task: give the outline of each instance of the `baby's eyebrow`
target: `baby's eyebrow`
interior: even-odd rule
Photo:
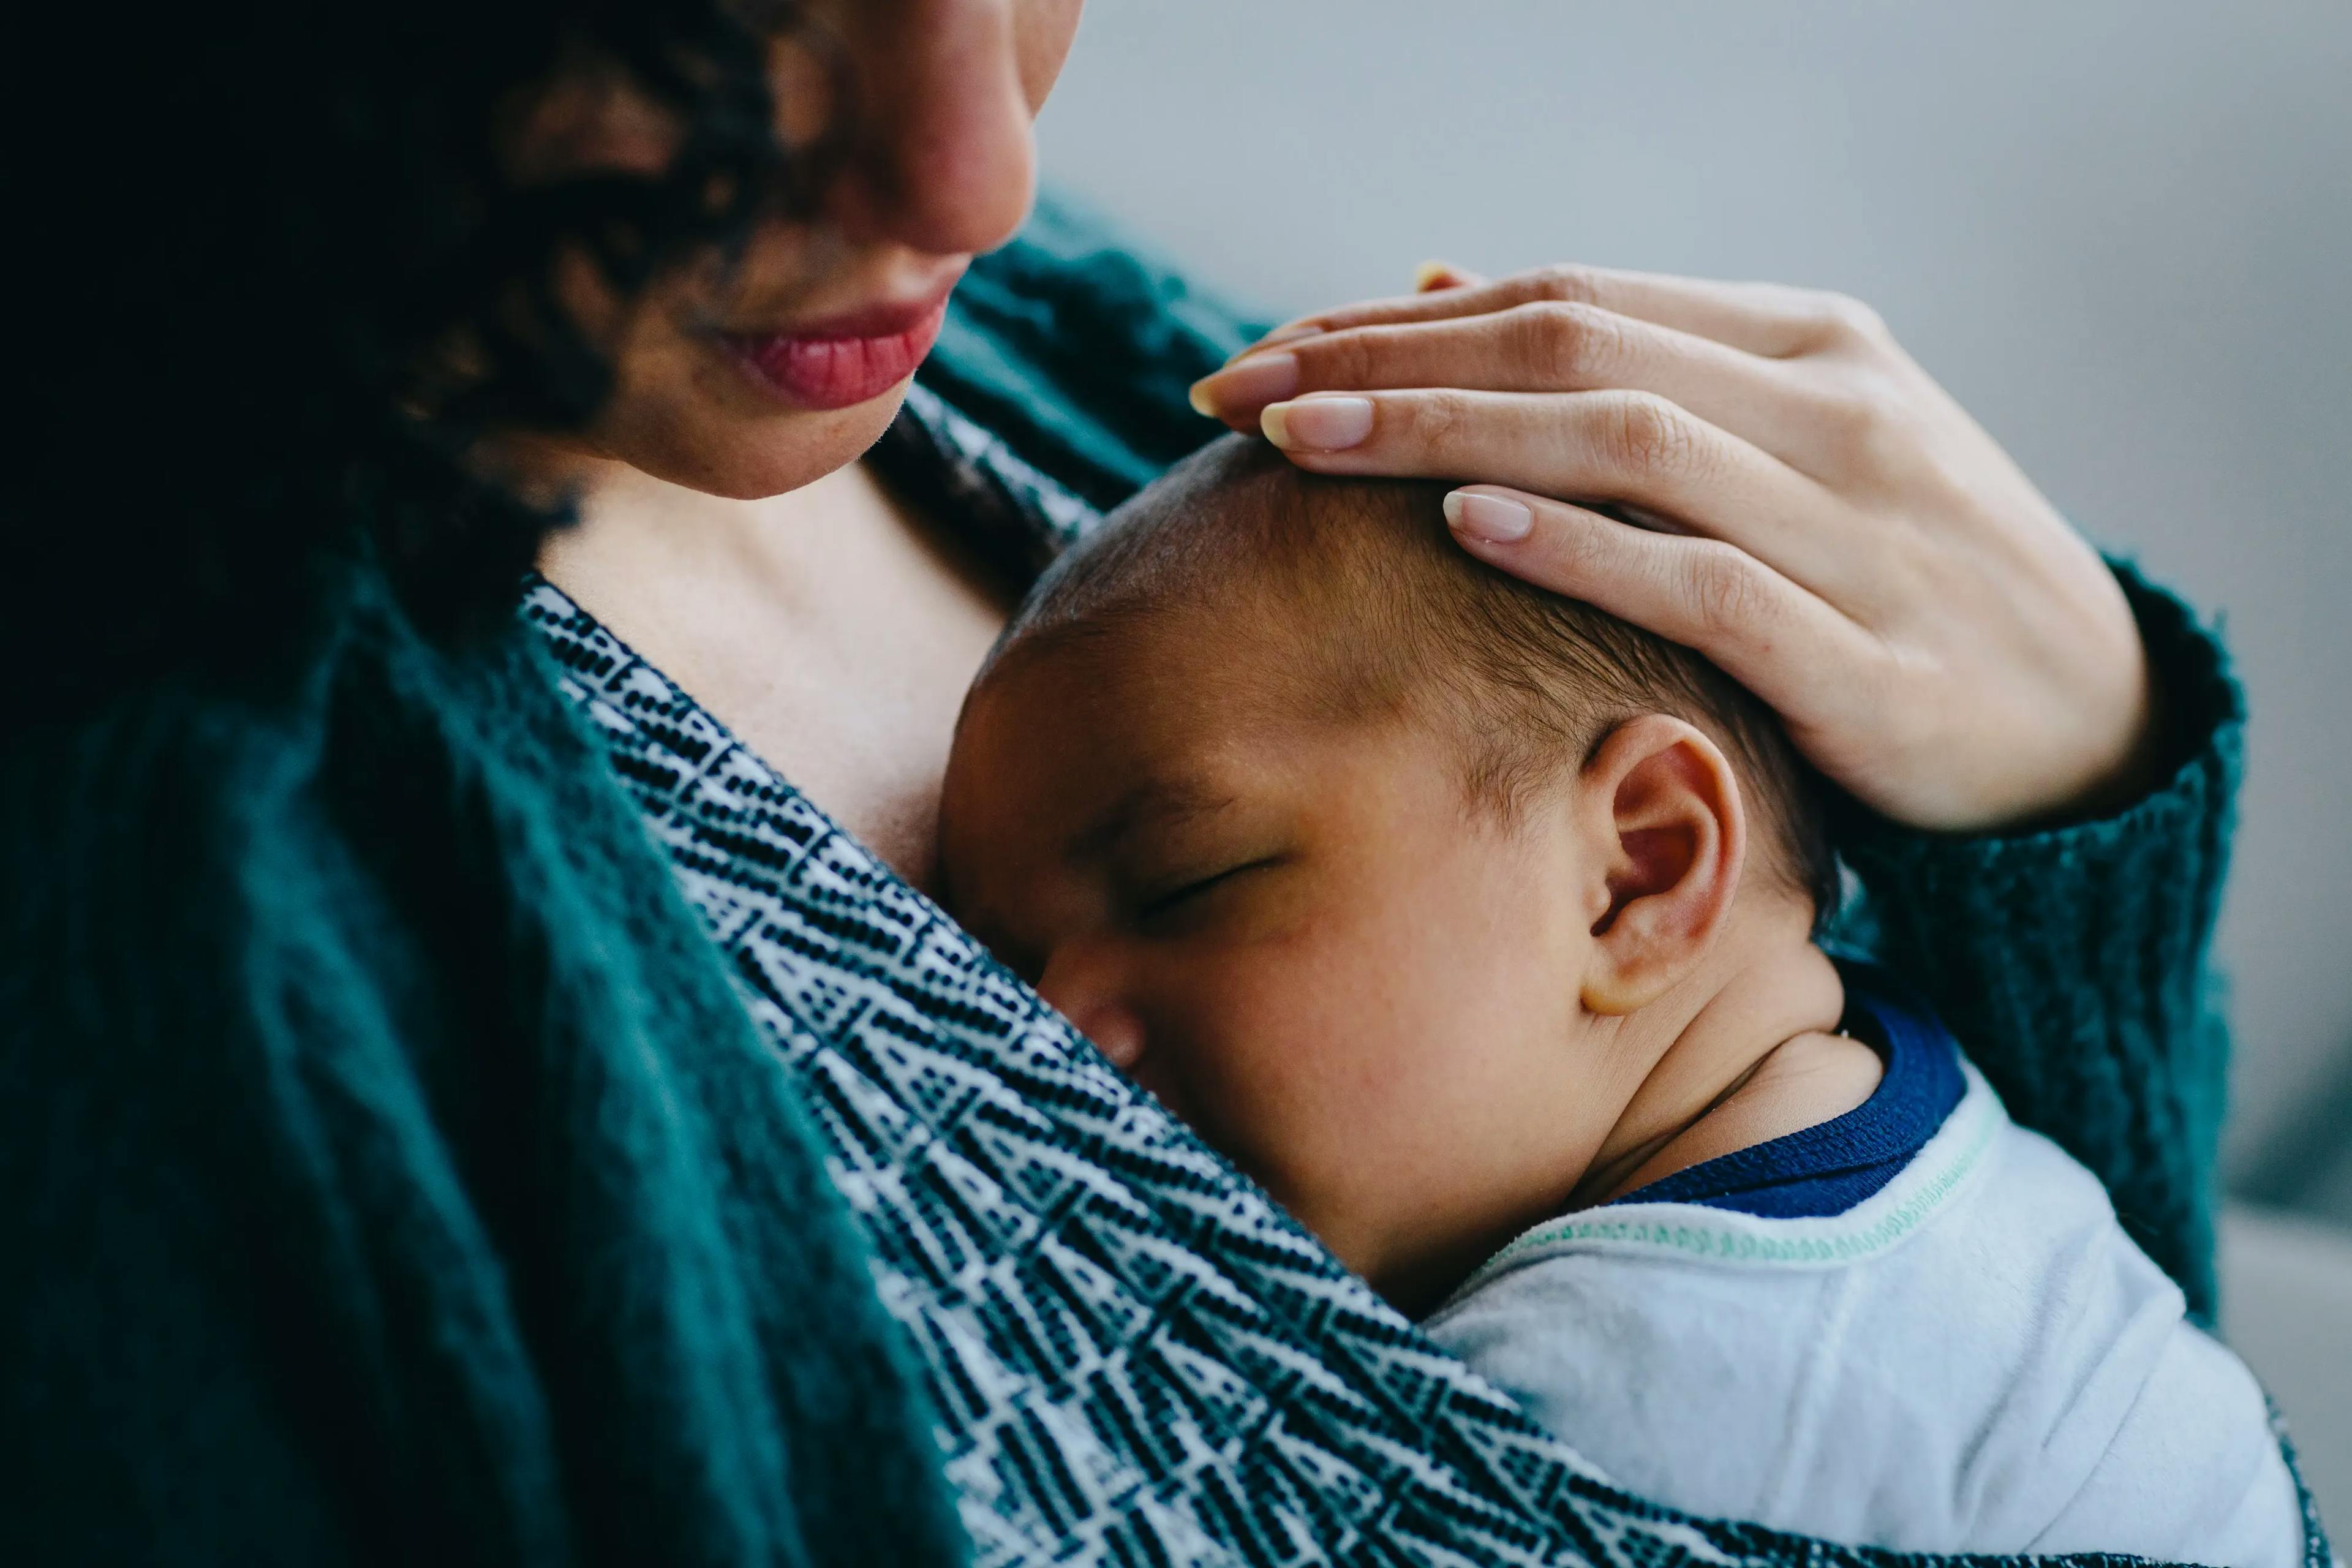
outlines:
[[[1196,779],[1146,779],[1123,794],[1069,841],[1068,856],[1073,862],[1083,863],[1099,859],[1134,832],[1147,826],[1167,826],[1213,814],[1234,805],[1238,797],[1231,793],[1215,789]]]

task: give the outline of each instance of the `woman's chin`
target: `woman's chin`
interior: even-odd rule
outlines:
[[[898,412],[909,383],[902,380],[881,395],[845,408],[824,410],[764,409],[749,416],[739,407],[663,410],[658,416],[604,420],[596,444],[603,452],[659,479],[709,495],[744,500],[766,499],[803,488],[854,462],[877,442]]]

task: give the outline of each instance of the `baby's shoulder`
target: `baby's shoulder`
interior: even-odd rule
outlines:
[[[1978,1080],[1961,1111],[1889,1188],[1843,1215],[1781,1220],[1687,1205],[1629,1203],[1567,1216],[1526,1237],[1429,1322],[1430,1331],[1621,1482],[1696,1513],[1748,1518],[1832,1539],[1917,1550],[2124,1550],[2209,1561],[2259,1561],[2207,1549],[2276,1532],[2294,1501],[2258,1386],[2234,1357],[2187,1322],[2179,1290],[2125,1235],[2097,1182],[2048,1142],[2011,1124]]]

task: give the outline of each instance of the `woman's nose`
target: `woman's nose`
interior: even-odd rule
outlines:
[[[860,5],[845,26],[852,36],[854,100],[845,107],[856,119],[844,166],[829,196],[830,216],[853,240],[892,242],[938,256],[985,251],[1008,239],[1027,215],[1034,190],[1034,111],[1021,79],[1011,0],[904,0],[898,4]]]

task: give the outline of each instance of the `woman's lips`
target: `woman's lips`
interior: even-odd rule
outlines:
[[[929,353],[940,331],[949,292],[945,288],[931,298],[913,305],[886,306],[774,334],[727,334],[724,340],[755,384],[782,401],[802,409],[823,410],[848,407],[877,397],[908,378]]]

